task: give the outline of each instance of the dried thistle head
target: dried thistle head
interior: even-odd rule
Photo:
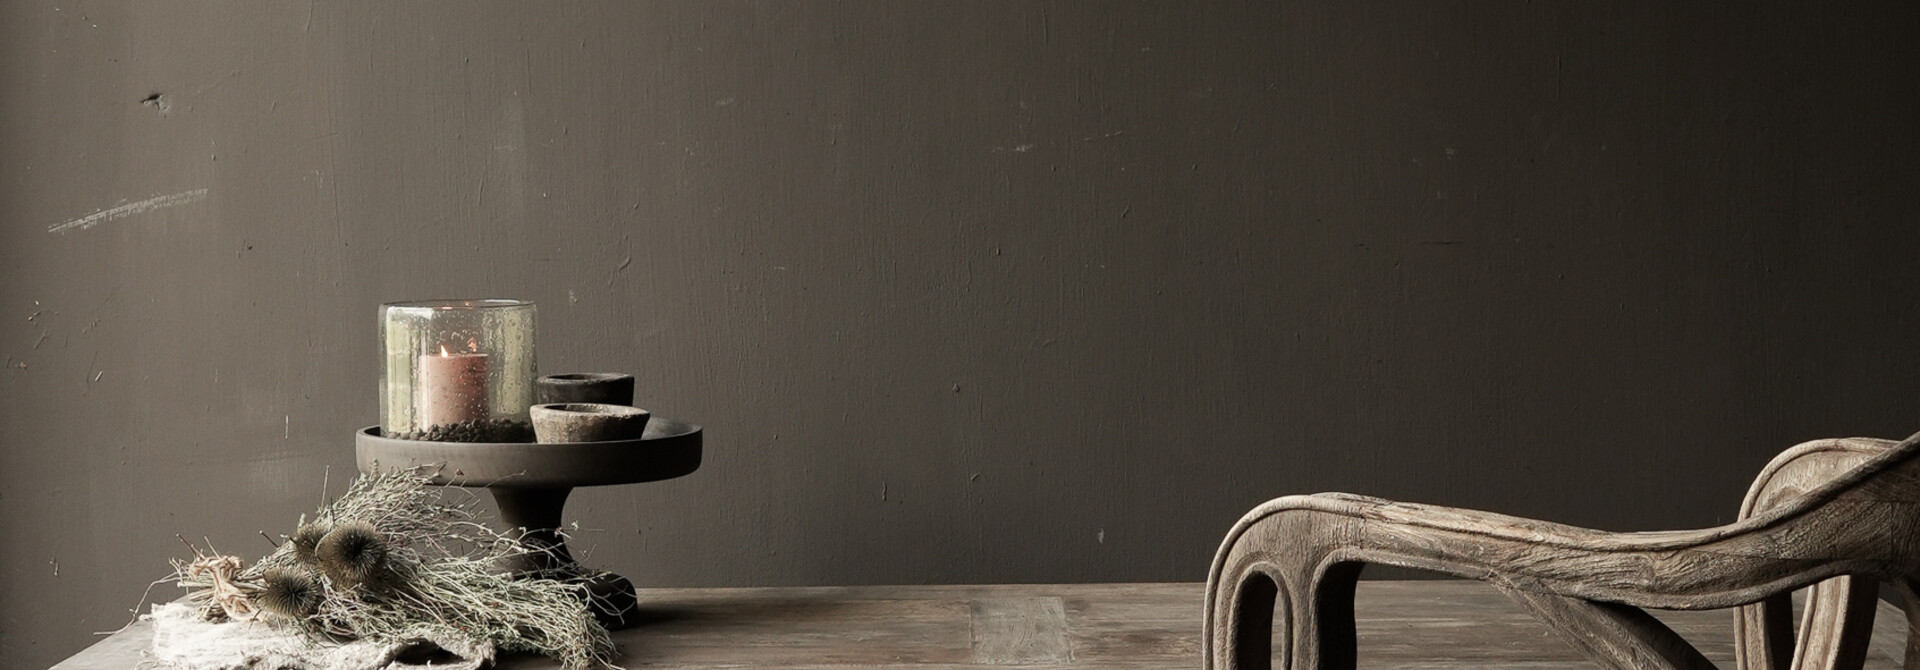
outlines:
[[[305,571],[289,568],[272,568],[264,574],[261,590],[254,596],[254,600],[261,608],[278,616],[297,620],[314,614],[318,609],[324,596],[320,586]]]
[[[315,554],[319,566],[326,576],[342,588],[365,584],[371,585],[381,582],[386,575],[390,548],[385,540],[372,525],[363,521],[350,521],[337,526],[325,534],[316,545]]]
[[[315,523],[301,525],[291,537],[289,541],[294,556],[299,563],[312,567],[317,567],[317,547],[321,539],[326,535],[329,528],[323,525]]]
[[[527,558],[546,549],[487,528],[482,517],[464,503],[445,503],[441,488],[431,486],[430,473],[407,471],[363,476],[313,517],[301,517],[287,545],[230,577],[243,593],[237,600],[278,624],[323,638],[358,638],[390,643],[419,639],[423,631],[449,639],[493,642],[500,651],[526,651],[552,656],[567,670],[609,668],[616,650],[607,632],[588,610],[583,584],[549,579],[525,579],[496,569],[504,561]],[[231,618],[216,597],[216,578],[176,560],[177,579],[206,617]],[[310,614],[288,618],[285,613],[307,611],[302,590],[308,584],[319,597]],[[267,588],[268,572],[275,572],[275,587]]]

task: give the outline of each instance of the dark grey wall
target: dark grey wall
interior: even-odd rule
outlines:
[[[1719,12],[1644,3],[783,3],[771,4],[71,3],[0,4],[0,667],[43,667],[117,626],[188,535],[250,557],[270,548],[254,531],[282,532],[350,474],[352,429],[375,422],[375,306],[382,301],[447,296],[532,298],[541,304],[541,369],[637,372],[643,406],[708,425],[707,465],[683,481],[580,492],[572,508],[596,560],[649,586],[1201,579],[1220,532],[1247,507],[1281,493],[1339,490],[1486,508],[1612,529],[1700,526],[1729,520],[1746,481],[1774,452],[1804,438],[1854,434],[1900,436],[1915,428],[1916,172],[1914,7],[1771,2]]]

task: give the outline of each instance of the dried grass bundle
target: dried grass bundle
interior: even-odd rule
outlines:
[[[196,561],[174,561],[175,579],[206,619],[258,619],[297,629],[316,639],[362,638],[382,642],[418,639],[458,639],[491,643],[500,650],[534,652],[554,658],[571,670],[610,666],[614,648],[607,631],[587,609],[587,588],[577,580],[530,579],[503,573],[499,565],[544,550],[490,529],[473,511],[474,498],[451,503],[444,488],[426,485],[430,477],[417,471],[360,476],[340,498],[320,509],[311,522],[303,517],[296,531],[272,553],[244,569],[236,557],[196,551]]]

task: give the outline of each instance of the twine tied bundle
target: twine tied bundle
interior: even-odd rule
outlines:
[[[181,583],[205,583],[209,600],[223,611],[228,618],[236,620],[253,620],[259,611],[246,591],[235,579],[242,567],[242,562],[238,557],[218,555],[201,555],[188,565]]]

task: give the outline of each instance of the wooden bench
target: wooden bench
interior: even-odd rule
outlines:
[[[1866,664],[1882,584],[1902,594],[1911,609],[1920,601],[1920,433],[1897,443],[1868,437],[1805,442],[1778,455],[1756,478],[1733,524],[1701,530],[1618,533],[1480,511],[1399,502],[1339,493],[1281,497],[1254,508],[1229,530],[1210,571],[1203,666],[1208,670],[1267,670],[1277,656],[1291,670],[1353,669],[1358,657],[1354,589],[1362,566],[1376,563],[1489,582],[1600,665],[1617,670],[1709,670],[1717,665],[1701,648],[1646,611],[1737,609],[1735,654],[1741,670],[1861,670]],[[1795,630],[1792,597],[1805,592],[1805,612]],[[1907,636],[1908,655],[1920,657],[1920,634]],[[1904,627],[1920,633],[1920,616],[1902,616]]]

